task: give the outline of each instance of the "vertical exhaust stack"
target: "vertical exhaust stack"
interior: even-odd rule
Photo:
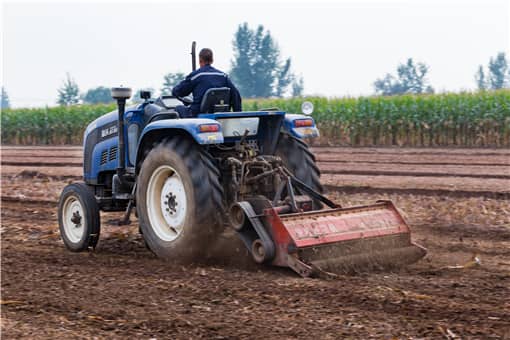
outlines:
[[[192,43],[191,53],[192,59],[192,71],[195,71],[196,69],[196,43],[194,40]]]
[[[131,88],[115,87],[111,88],[111,92],[112,98],[117,101],[118,109],[118,136],[119,140],[118,145],[118,149],[119,155],[118,160],[117,173],[120,180],[124,174],[125,170],[125,145],[124,124],[124,120],[125,106],[126,100],[131,97]]]

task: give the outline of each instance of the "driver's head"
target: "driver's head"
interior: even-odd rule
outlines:
[[[213,53],[211,49],[207,48],[203,48],[199,53],[199,61],[200,67],[202,67],[206,65],[209,65],[213,63]]]

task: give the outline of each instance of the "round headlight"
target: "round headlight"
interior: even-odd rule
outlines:
[[[314,109],[314,105],[310,102],[308,101],[306,101],[302,103],[301,107],[302,113],[306,115],[310,115],[312,114]]]

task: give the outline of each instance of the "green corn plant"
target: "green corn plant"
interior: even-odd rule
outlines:
[[[497,147],[510,146],[510,90],[504,90],[439,94],[427,95],[405,95],[385,97],[334,98],[316,97],[292,98],[248,99],[243,101],[243,110],[252,111],[276,107],[289,113],[300,113],[303,100],[311,101],[315,108],[313,115],[321,132],[321,137],[317,142],[332,145],[351,145],[356,146],[381,145],[430,146],[464,146]],[[87,125],[96,118],[115,109],[114,103],[108,105],[80,105],[68,107],[59,107],[27,109],[5,109],[1,114],[2,144],[82,144],[83,132]]]

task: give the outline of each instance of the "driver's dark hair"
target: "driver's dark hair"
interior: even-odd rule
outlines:
[[[207,48],[203,48],[199,53],[199,59],[203,61],[206,64],[211,64],[213,61],[213,53],[211,49]]]

